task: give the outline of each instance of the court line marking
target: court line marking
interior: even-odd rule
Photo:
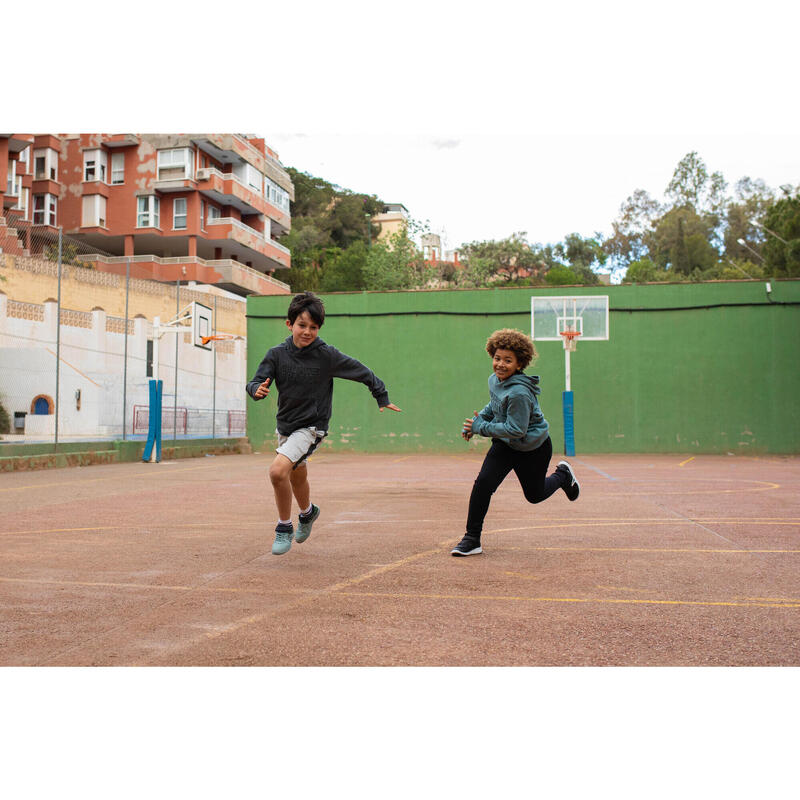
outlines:
[[[692,461],[695,460],[695,456],[692,456],[687,459],[679,464],[680,468]]]
[[[50,483],[46,483],[14,487],[8,487],[0,488],[0,492],[20,491],[27,489],[33,489],[48,488],[58,486],[79,486],[88,483],[114,481],[121,483],[123,480],[157,476],[155,472],[148,471],[124,476],[124,478],[119,476],[113,476],[101,478],[83,478],[82,475],[80,480]],[[203,465],[205,466],[190,467],[177,470],[171,470],[169,474],[172,475],[184,472],[215,468],[214,465]]]
[[[800,518],[686,518],[680,519],[648,518],[631,520],[605,519],[577,521],[573,519],[553,520],[543,524],[504,528],[488,529],[483,533],[497,533],[527,530],[539,530],[567,528],[628,526],[645,524],[652,525],[693,525],[701,523],[728,525],[800,526]],[[1,531],[0,536],[58,533],[114,531],[187,529],[212,527],[229,528],[231,524],[230,520],[211,522],[150,524],[116,525]],[[425,522],[442,522],[438,519],[421,519],[409,520],[404,518],[389,520],[337,520],[329,524],[343,525],[366,524],[403,524]],[[259,528],[263,527],[263,522],[247,522],[241,521],[235,523],[238,528],[248,527]]]
[[[541,603],[564,603],[654,605],[693,606],[702,606],[780,608],[800,608],[800,601],[784,603],[768,603],[729,601],[697,600],[669,600],[622,598],[596,598],[544,597],[504,595],[481,595],[409,593],[351,592],[338,592],[341,596],[404,599],[480,600],[485,601],[523,601]]]

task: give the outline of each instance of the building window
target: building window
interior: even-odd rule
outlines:
[[[208,209],[208,222],[211,223],[221,217],[220,209],[214,206],[209,204]]]
[[[154,344],[152,339],[148,339],[146,345],[146,377],[153,377]]]
[[[9,195],[18,195],[15,190],[16,182],[16,161],[12,160],[9,160],[8,165],[7,182],[6,193]]]
[[[21,164],[25,164],[27,165],[29,157],[30,147],[25,147],[19,154],[18,159]]]
[[[106,182],[107,162],[107,153],[99,149],[94,150],[88,150],[84,151],[84,181],[99,181]]]
[[[35,167],[34,178],[37,180],[57,180],[58,153],[51,148],[46,148],[42,149],[38,149],[34,151],[34,159]]]
[[[158,180],[186,179],[193,177],[192,164],[192,152],[190,148],[176,148],[178,149],[162,150],[158,150]]]
[[[100,195],[89,195],[82,198],[82,227],[106,227],[106,198]]]
[[[160,202],[158,197],[153,194],[148,196],[141,196],[137,198],[137,227],[159,227],[160,217]]]
[[[200,205],[200,229],[203,230],[205,229],[205,213],[206,205],[205,201],[201,200]]]
[[[113,185],[124,184],[124,153],[113,153],[111,160],[111,182]]]
[[[246,166],[246,181],[250,187],[254,188],[259,194],[263,194],[263,175],[254,167],[248,163]]]
[[[173,205],[173,228],[177,230],[182,229],[186,229],[187,225],[187,202],[186,198],[175,198]]]
[[[57,198],[51,194],[47,193],[34,195],[33,218],[34,225],[49,225],[55,227],[57,219]]]
[[[17,204],[14,208],[22,210],[22,219],[28,219],[28,207],[29,189],[25,188],[20,188]],[[21,181],[20,177],[17,181]]]

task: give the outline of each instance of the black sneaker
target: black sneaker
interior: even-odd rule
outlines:
[[[467,556],[476,554],[480,554],[483,552],[481,547],[480,540],[466,534],[451,552],[451,556]]]
[[[571,466],[567,461],[563,460],[558,463],[556,470],[565,474],[566,482],[562,488],[570,501],[574,501],[578,498],[580,490],[580,486],[575,476]]]

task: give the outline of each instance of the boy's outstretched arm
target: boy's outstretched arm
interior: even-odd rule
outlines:
[[[398,412],[402,410],[390,402],[387,390],[383,381],[361,362],[339,351],[333,347],[328,347],[331,355],[331,376],[363,383],[369,388],[381,411],[386,407]]]

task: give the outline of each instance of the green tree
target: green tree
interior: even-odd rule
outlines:
[[[658,282],[669,281],[670,275],[664,268],[659,268],[649,257],[645,257],[630,263],[623,278],[623,282],[628,283],[639,283]]]
[[[710,221],[700,216],[691,205],[672,209],[662,216],[655,229],[649,249],[651,258],[660,269],[672,269],[677,278],[688,275],[696,268],[707,269],[717,262],[718,255],[710,241]]]
[[[575,272],[567,266],[557,265],[548,270],[544,277],[545,282],[550,285],[574,285],[581,282]]]
[[[762,249],[767,266],[771,274],[778,276],[796,277],[800,275],[800,187],[782,187],[785,196],[775,202],[764,215],[763,225],[765,238]]]
[[[5,408],[1,402],[0,404],[0,434],[6,434],[10,433],[10,419],[8,414]]]
[[[655,222],[664,212],[664,208],[645,191],[638,188],[621,206],[618,217],[612,224],[612,235],[602,243],[604,251],[615,263],[625,265],[640,259],[648,254],[648,239],[652,232]]]
[[[373,290],[393,290],[417,288],[423,287],[430,280],[435,278],[434,270],[427,266],[419,249],[406,230],[401,230],[384,240],[374,243],[369,250],[363,270],[365,288]]]
[[[321,274],[319,291],[327,292],[360,290],[365,286],[364,269],[366,265],[368,254],[368,249],[364,241],[356,240],[345,251],[335,247],[336,253],[331,252],[331,257],[326,262]]]
[[[525,232],[517,232],[503,240],[475,241],[465,245],[459,251],[468,268],[477,258],[475,266],[479,271],[489,271],[489,275],[497,280],[508,282],[542,271],[541,260],[527,242]]]

